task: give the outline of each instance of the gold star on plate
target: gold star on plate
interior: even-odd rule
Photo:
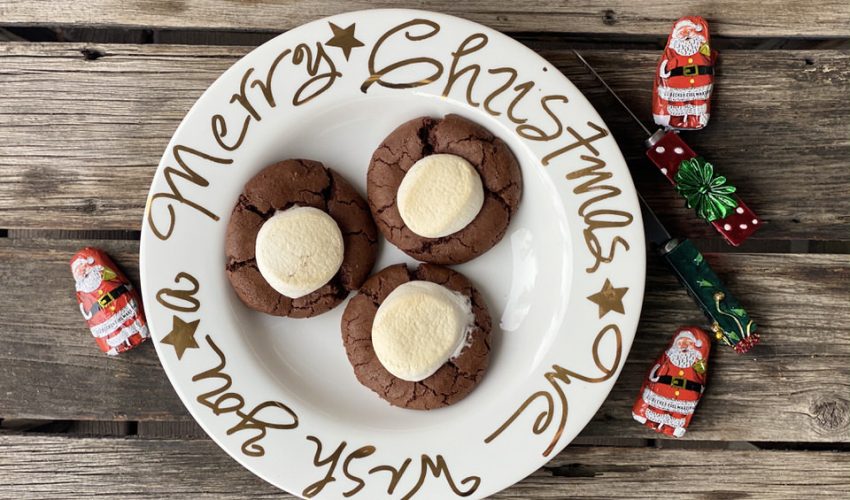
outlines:
[[[354,37],[355,24],[351,24],[348,28],[343,29],[333,23],[329,23],[334,36],[326,42],[326,45],[331,46],[338,47],[342,49],[346,60],[348,60],[352,49],[365,45]]]
[[[595,303],[599,306],[599,318],[601,318],[609,312],[614,311],[623,314],[625,313],[622,299],[628,290],[628,287],[620,288],[614,288],[609,279],[606,279],[601,291],[595,294],[588,296],[587,299]]]
[[[187,323],[177,316],[173,316],[173,326],[171,331],[161,341],[161,343],[172,345],[175,349],[179,361],[187,348],[197,348],[199,347],[194,338],[195,332],[199,324],[200,319]]]

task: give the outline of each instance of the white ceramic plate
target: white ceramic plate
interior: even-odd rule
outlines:
[[[239,463],[276,486],[303,497],[420,498],[482,497],[507,487],[539,468],[572,440],[598,409],[615,381],[631,345],[641,309],[645,274],[645,253],[641,219],[633,184],[619,149],[602,120],[582,95],[556,68],[519,43],[487,27],[443,14],[408,10],[375,10],[343,14],[306,24],[269,41],[235,63],[198,100],[174,134],[153,180],[146,208],[140,262],[147,316],[162,365],[184,404],[209,435]],[[420,115],[440,116],[455,112],[481,124],[508,143],[521,164],[524,183],[523,201],[503,240],[487,254],[456,268],[471,278],[484,295],[494,320],[491,362],[485,378],[467,398],[448,408],[427,412],[393,408],[357,382],[342,346],[339,324],[344,305],[307,321],[272,317],[248,310],[237,298],[225,277],[223,240],[229,215],[245,182],[268,163],[285,158],[312,158],[337,170],[364,194],[367,164],[376,145],[399,124]],[[383,241],[375,270],[411,259]]]

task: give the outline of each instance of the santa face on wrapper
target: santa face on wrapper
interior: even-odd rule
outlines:
[[[77,253],[71,260],[71,267],[75,282],[76,297],[82,314],[102,351],[110,355],[116,355],[132,348],[146,340],[149,334],[137,294],[130,283],[103,252],[89,247]]]
[[[716,53],[711,49],[708,24],[703,18],[694,16],[682,18],[675,23],[664,52],[658,65],[653,90],[653,113],[655,122],[662,127],[675,129],[701,129],[707,125],[710,114],[710,98],[713,88]]]
[[[698,327],[685,327],[679,329],[668,347],[652,367],[640,390],[640,394],[633,407],[633,418],[658,432],[677,437],[684,435],[704,390],[707,376],[707,366],[710,349],[710,336]]]

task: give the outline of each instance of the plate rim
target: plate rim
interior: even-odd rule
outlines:
[[[152,194],[157,183],[162,181],[162,171],[170,150],[186,124],[188,117],[202,109],[201,103],[214,87],[227,79],[239,62],[251,57],[264,46],[275,43],[288,34],[342,17],[355,17],[359,15],[389,14],[399,16],[407,15],[417,17],[437,16],[442,19],[469,25],[479,31],[483,30],[489,34],[497,34],[500,42],[510,41],[516,49],[521,48],[530,57],[553,67],[563,83],[572,87],[585,101],[598,120],[606,129],[611,130],[591,103],[569,78],[544,58],[522,43],[501,32],[482,24],[449,14],[417,9],[393,8],[377,8],[343,12],[316,19],[286,31],[255,47],[236,60],[213,81],[198,97],[183,117],[171,136],[154,173],[146,201],[142,224],[139,259],[140,281],[146,298],[151,297],[145,264],[147,241],[151,238],[148,220]],[[602,396],[594,410],[594,415],[608,398],[621,373],[633,343],[641,313],[646,283],[646,254],[642,216],[637,200],[637,191],[629,167],[616,140],[612,135],[615,147],[610,153],[620,158],[625,168],[623,180],[629,189],[623,190],[624,198],[619,201],[628,207],[634,218],[633,223],[642,237],[629,242],[632,246],[628,253],[639,256],[631,263],[637,266],[636,273],[640,278],[635,281],[640,284],[638,306],[628,316],[633,319],[633,326],[621,332],[627,339],[621,356],[607,387],[597,389]],[[283,489],[276,478],[269,477],[252,466],[245,457],[234,453],[210,427],[206,421],[211,415],[200,415],[191,395],[185,392],[178,380],[171,363],[165,359],[163,346],[152,338],[160,364],[165,372],[172,387],[191,416],[211,439],[231,457],[248,470],[278,488]],[[549,457],[544,459],[531,471],[522,471],[519,479],[499,482],[497,487],[484,491],[476,491],[473,497],[486,496],[510,487],[547,463],[570,444],[571,439],[556,445]],[[291,494],[304,498],[297,488],[293,490],[285,489]],[[585,428],[590,419],[580,425],[579,432]]]

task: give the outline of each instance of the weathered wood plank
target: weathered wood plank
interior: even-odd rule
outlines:
[[[9,292],[0,302],[0,371],[9,378],[0,381],[2,417],[74,420],[119,420],[166,419],[174,415],[189,418],[177,395],[166,389],[168,383],[151,344],[138,348],[131,355],[109,358],[96,348],[76,305],[69,261],[75,251],[89,244],[94,244],[108,251],[134,282],[138,283],[138,241],[108,241],[82,242],[55,240],[37,250],[28,243],[6,239],[0,241],[0,280]],[[40,298],[34,298],[28,290],[38,286]]]
[[[33,228],[90,229],[95,218],[100,229],[139,230],[149,181],[171,134],[200,93],[247,48],[239,47],[138,46],[134,45],[87,46],[68,44],[9,44],[1,46],[0,145],[0,228]],[[767,224],[751,238],[770,240],[850,240],[850,137],[844,132],[850,116],[845,97],[850,94],[850,51],[725,51],[720,69],[717,100],[711,124],[705,131],[687,136],[695,148],[713,160]],[[674,231],[694,237],[717,237],[710,227],[700,224],[656,171],[644,160],[638,131],[569,51],[547,50],[543,54],[560,67],[595,103],[634,166],[638,187]],[[642,116],[649,116],[651,76],[657,53],[644,51],[587,51],[585,55]],[[770,69],[770,78],[753,78],[752,61]]]
[[[137,423],[137,435],[142,438],[155,439],[207,439],[208,437],[199,424],[193,420],[165,421],[141,421]],[[608,446],[631,447],[645,447],[650,445],[650,439],[614,437],[578,436],[571,444],[581,446]],[[719,443],[714,441],[689,441],[681,442],[674,440],[661,440],[660,442],[680,444],[685,447]],[[107,425],[111,422],[102,423],[91,421],[92,424]],[[87,421],[81,421],[77,424],[90,423]]]
[[[710,19],[713,31],[724,36],[819,36],[846,37],[850,14],[848,3],[835,0],[823,0],[815,2],[787,2],[772,0],[757,3],[724,1],[711,3],[666,1],[647,3],[635,3],[624,0],[559,2],[553,0],[514,4],[491,0],[473,0],[462,2],[439,0],[426,4],[429,10],[456,15],[506,31],[539,31],[626,34],[665,34],[673,20],[681,16],[697,13]],[[157,0],[129,4],[118,0],[101,0],[81,2],[58,0],[43,4],[3,0],[0,4],[0,20],[7,25],[65,25],[111,27],[119,26],[211,29],[243,29],[281,31],[321,17],[348,11],[386,7],[423,7],[421,2],[352,0],[342,3],[307,0],[280,2],[267,1],[246,3],[215,0],[176,2]]]
[[[850,309],[845,305],[850,287],[850,255],[733,254],[709,254],[707,258],[758,321],[764,342],[748,356],[740,356],[723,347],[715,350],[709,387],[686,439],[709,440],[850,442]],[[0,238],[0,349],[0,418],[124,420],[180,420],[189,418],[162,371],[150,343],[114,360],[98,352],[75,305],[67,260],[76,249],[86,244],[104,247],[136,278],[137,242],[128,241],[5,240]],[[654,434],[631,421],[630,409],[646,369],[678,325],[702,323],[701,315],[670,274],[653,261],[649,272],[643,319],[630,357],[609,399],[584,433],[584,437],[656,438]],[[31,290],[37,280],[38,304],[50,304],[49,314],[34,305]]]
[[[570,447],[524,480],[492,497],[504,499],[551,498],[631,498],[657,492],[675,492],[676,496],[693,495],[703,498],[794,498],[844,495],[850,485],[850,453],[773,451],[718,451],[617,447]],[[172,440],[71,438],[39,435],[0,435],[0,494],[10,498],[76,498],[104,493],[121,498],[169,498],[187,494],[194,498],[290,498],[241,467],[209,440],[180,441]],[[701,480],[694,474],[698,467]]]
[[[132,422],[124,421],[72,421],[68,430],[68,434],[80,436],[103,437],[117,437],[129,435]]]
[[[0,422],[0,432],[11,432],[54,433],[60,433],[78,436],[119,437],[135,434],[134,429],[137,422],[124,421],[76,420],[52,420],[18,419],[11,420],[5,419]],[[174,439],[181,435],[173,435]],[[189,423],[190,421],[180,422]]]
[[[843,117],[829,116],[828,104],[842,92],[850,95],[850,53],[833,51],[776,53],[752,51],[726,51],[720,63],[710,125],[702,131],[683,134],[690,145],[710,161],[737,187],[739,195],[768,223],[752,237],[758,239],[845,240],[850,238],[850,197],[843,195],[850,186],[850,135],[842,132]],[[544,54],[578,85],[609,125],[631,166],[637,187],[674,233],[703,238],[719,238],[714,229],[698,220],[645,157],[642,141],[646,136],[606,91],[593,81],[584,81],[587,71],[575,65],[572,54]],[[643,69],[635,72],[622,70],[611,52],[587,54],[587,59],[639,117],[650,117],[651,85],[645,80],[656,57],[633,57]],[[771,75],[771,80],[752,78],[753,60],[785,69]],[[820,116],[814,120],[803,116]]]
[[[140,438],[171,439],[208,439],[206,434],[200,426],[193,420],[165,421],[157,421],[150,420],[138,422],[137,434]]]

